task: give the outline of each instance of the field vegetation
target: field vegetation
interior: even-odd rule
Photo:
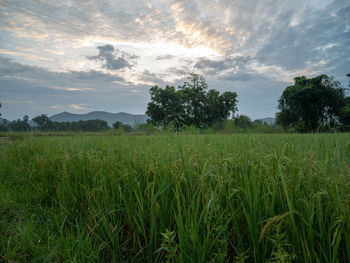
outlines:
[[[0,261],[9,262],[350,262],[350,134],[192,134],[163,133],[157,136],[114,136],[106,134],[96,136],[92,134],[64,136],[33,136],[29,134],[0,140]]]

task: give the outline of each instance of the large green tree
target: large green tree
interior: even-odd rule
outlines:
[[[350,125],[350,97],[345,97],[347,98],[344,98],[341,109],[340,110],[340,119],[342,124],[347,126]],[[349,77],[350,77],[350,73],[346,75]],[[349,83],[349,88],[350,86],[350,81]]]
[[[112,124],[112,125],[114,129],[118,130],[122,129],[125,132],[132,132],[133,129],[131,125],[125,124],[121,123],[123,122],[117,121]]]
[[[225,92],[221,94],[217,91],[213,89],[208,90],[208,86],[204,78],[200,74],[191,73],[187,81],[177,89],[172,86],[167,86],[163,89],[157,86],[155,86],[150,89],[151,101],[148,105],[146,114],[151,117],[151,121],[154,125],[161,126],[165,126],[172,124],[176,130],[187,125],[194,125],[199,128],[209,126],[217,122],[220,122],[226,119],[236,111],[237,95],[235,92]]]
[[[40,130],[44,130],[48,125],[51,121],[47,115],[48,114],[42,114],[37,116],[36,116],[32,119],[33,121],[37,126]]]
[[[154,125],[159,126],[166,126],[170,124],[174,125],[177,130],[185,124],[185,106],[182,99],[182,95],[172,86],[167,86],[163,89],[157,86],[155,86],[150,89],[151,101],[148,105],[147,109],[146,114],[151,117],[151,121]]]
[[[204,78],[200,74],[191,73],[186,82],[181,86],[179,86],[179,93],[181,97],[182,104],[185,110],[185,123],[187,124],[194,125],[198,127],[203,127],[205,124],[205,111],[207,104],[207,92],[208,86]]]
[[[326,75],[321,75],[309,79],[304,76],[295,78],[295,84],[286,88],[279,99],[279,108],[281,111],[276,115],[277,123],[286,128],[291,128],[297,131],[304,132],[317,131],[341,124],[341,109],[344,105],[345,93],[345,89],[341,87],[340,82]]]
[[[239,115],[233,119],[233,121],[236,126],[241,128],[244,129],[252,127],[252,122],[250,118],[248,116],[244,115]]]
[[[340,110],[340,120],[343,125],[350,125],[350,97],[345,97],[347,98],[344,98],[343,104]]]

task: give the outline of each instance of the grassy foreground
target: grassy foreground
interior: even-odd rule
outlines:
[[[9,262],[277,262],[350,262],[350,134],[303,135],[207,135],[121,136],[28,137],[20,141],[0,142],[0,261]]]

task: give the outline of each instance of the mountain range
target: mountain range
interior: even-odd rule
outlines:
[[[131,114],[122,112],[116,113],[112,113],[101,111],[94,111],[89,113],[83,114],[76,114],[67,112],[63,112],[49,117],[52,121],[61,122],[75,122],[81,120],[97,120],[95,119],[105,120],[109,126],[112,126],[114,122],[118,121],[124,123],[122,124],[127,124],[132,125],[145,123],[149,117],[147,115],[143,115],[139,114],[140,115]]]

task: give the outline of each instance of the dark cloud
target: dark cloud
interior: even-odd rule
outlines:
[[[164,76],[163,75],[159,75],[151,72],[147,70],[144,70],[140,76],[139,75],[139,80],[147,82],[150,82],[156,85],[162,86],[166,85],[166,84],[163,79]]]
[[[199,59],[195,64],[194,67],[202,72],[206,75],[216,75],[218,79],[234,81],[248,81],[258,77],[257,72],[249,67],[249,63],[253,62],[253,59],[250,57],[238,56],[236,57],[228,57],[221,60],[211,60],[204,58]]]
[[[0,77],[10,76],[13,74],[17,74],[19,75],[26,74],[30,73],[33,69],[37,69],[37,67],[32,67],[24,65],[18,64],[20,63],[12,62],[10,59],[6,58],[0,56]]]
[[[190,72],[191,74],[191,70],[186,66],[183,66],[179,67],[170,67],[168,70],[169,73],[172,73],[178,76],[185,76],[189,75]]]
[[[130,63],[128,60],[132,61],[138,58],[138,56],[134,55],[129,55],[128,53],[122,52],[121,52],[117,49],[116,49],[111,45],[105,45],[103,46],[98,46],[97,48],[99,52],[97,56],[93,56],[87,57],[88,59],[102,61],[103,63],[103,67],[108,69],[111,70],[119,70],[125,68],[130,68],[135,64],[134,62]]]
[[[157,55],[156,60],[166,60],[175,59],[176,57],[177,56],[169,55],[164,55],[162,56],[158,56]]]
[[[99,46],[97,48],[99,51],[99,55],[108,54],[113,53],[115,50],[113,46],[108,44],[109,45]]]
[[[76,87],[77,88],[86,86],[91,88],[98,89],[101,87],[100,83],[102,82],[110,84],[113,84],[115,81],[124,82],[124,78],[116,75],[107,74],[96,70],[84,71],[57,72],[49,71],[43,68],[34,66],[25,65],[18,63],[12,61],[6,58],[0,57],[0,81],[9,79],[16,80],[22,80],[28,82],[34,83],[38,86],[44,85],[45,87],[50,88],[58,86]],[[5,85],[0,87],[5,88]]]

